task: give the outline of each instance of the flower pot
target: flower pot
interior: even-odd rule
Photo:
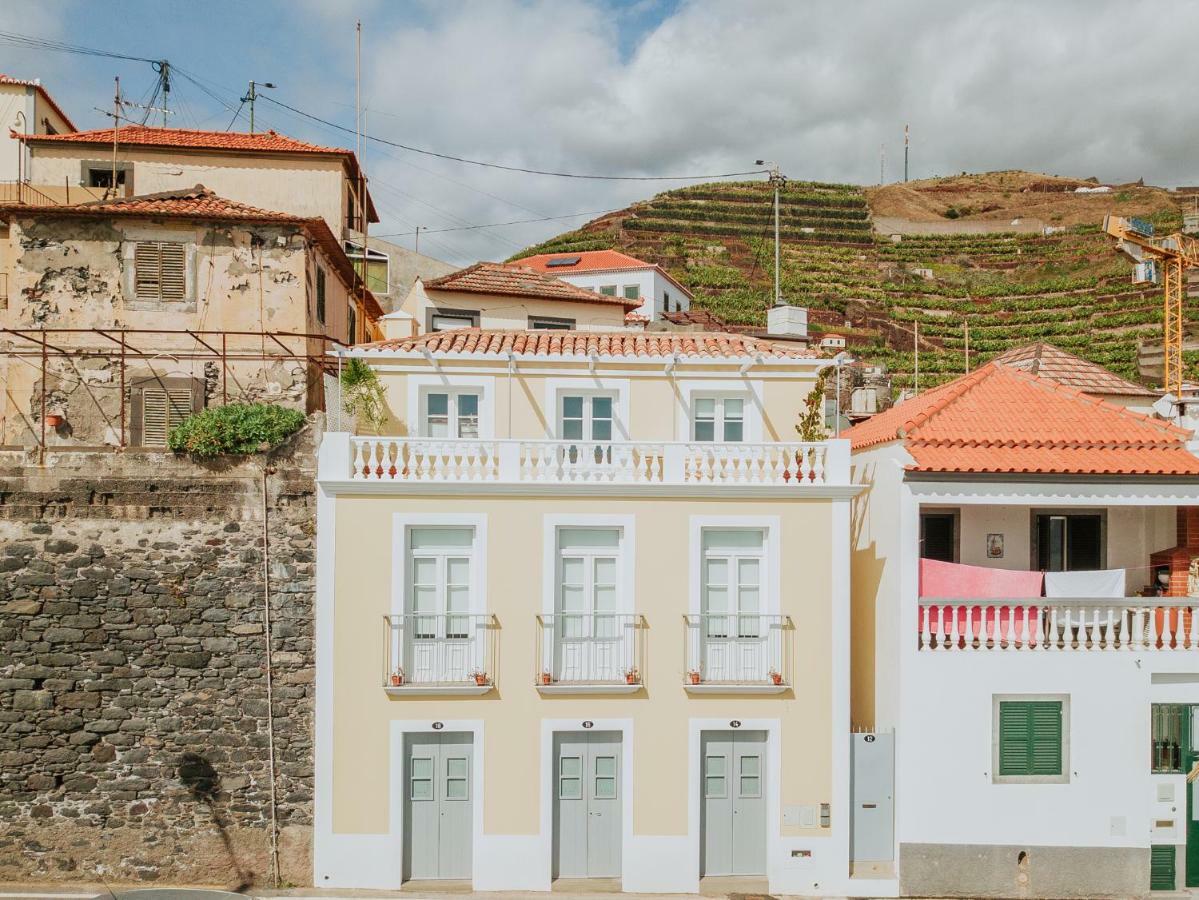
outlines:
[[[63,424],[65,420],[65,416],[58,414],[47,414],[44,419],[46,425],[53,428],[57,428]]]
[[[541,683],[544,685],[548,685],[552,683],[552,675],[548,672],[543,672],[541,675]]]
[[[770,678],[774,685],[781,685],[783,681],[781,674],[777,672],[770,672]]]
[[[633,672],[627,672],[625,678],[626,676],[626,684],[633,685],[637,684],[637,673]]]
[[[475,673],[474,678],[477,686],[486,686],[488,682],[487,674],[479,672],[481,673]]]
[[[689,680],[691,684],[696,685],[700,683],[700,673],[697,671],[693,671],[688,673]]]
[[[402,686],[404,680],[404,676],[399,673],[395,673],[390,676],[390,684],[393,686]]]

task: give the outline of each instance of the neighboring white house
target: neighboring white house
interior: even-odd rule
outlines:
[[[39,79],[21,79],[0,73],[0,182],[15,182],[29,179],[29,152],[16,135],[31,133],[42,135],[75,132],[75,126],[42,85]],[[24,199],[15,195],[3,197],[7,202]]]
[[[1134,897],[1199,884],[1199,810],[1186,777],[1199,755],[1199,460],[1187,447],[1192,433],[1010,365],[993,363],[875,416],[850,430],[853,480],[869,487],[856,501],[852,520],[853,720],[856,727],[895,735],[894,850],[901,896]]]
[[[607,295],[640,300],[641,304],[634,312],[654,320],[660,319],[663,312],[677,312],[689,309],[693,294],[659,266],[613,250],[600,250],[536,255],[516,260],[511,264],[531,268],[535,271],[553,275],[577,286]]]

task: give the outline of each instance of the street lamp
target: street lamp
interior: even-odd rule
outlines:
[[[258,82],[250,80],[247,94],[241,98],[241,102],[249,104],[249,113],[250,123],[249,130],[252,135],[255,130],[255,119],[254,112],[255,102],[258,96],[257,89],[259,88],[276,89],[276,84],[269,82]]]
[[[759,159],[755,161],[755,165],[768,167],[769,171],[769,181],[774,189],[774,303],[776,307],[782,305],[780,287],[780,191],[786,182],[777,163]]]

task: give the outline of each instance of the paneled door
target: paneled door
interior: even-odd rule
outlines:
[[[608,878],[621,876],[621,735],[616,732],[556,733],[554,743],[554,878]]]
[[[468,879],[472,877],[473,793],[472,763],[473,737],[470,733],[445,733],[441,734],[411,734],[406,739],[403,771],[404,785],[404,879]]]
[[[761,731],[706,731],[701,733],[701,876],[762,875],[766,874],[766,733]]]

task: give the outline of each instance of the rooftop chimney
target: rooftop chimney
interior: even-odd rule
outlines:
[[[767,332],[769,336],[782,336],[805,339],[808,337],[808,312],[806,308],[787,305],[772,306],[768,312]]]

